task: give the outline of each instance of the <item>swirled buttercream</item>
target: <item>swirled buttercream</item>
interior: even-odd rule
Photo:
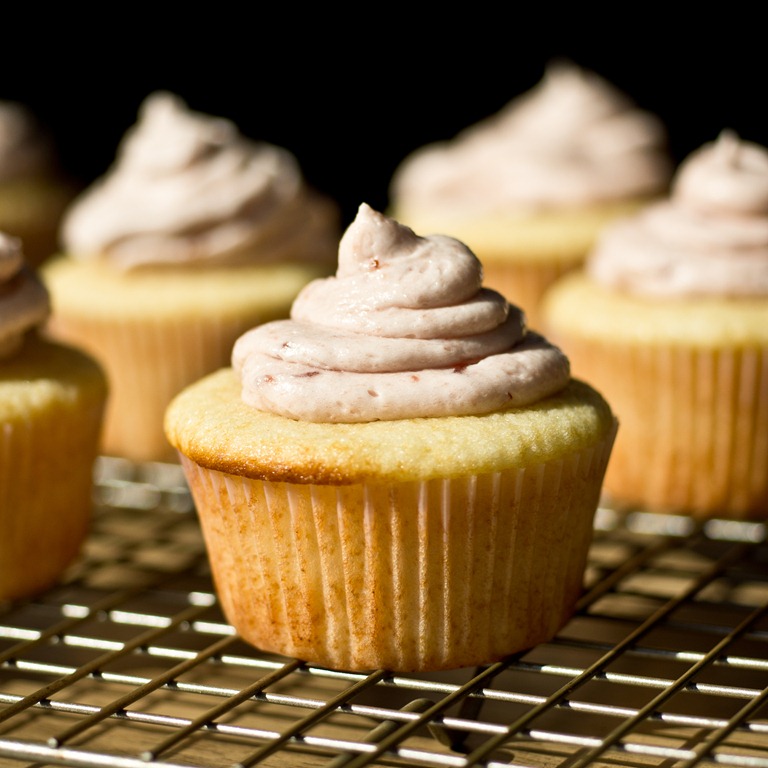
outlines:
[[[52,148],[50,142],[33,116],[23,105],[13,102],[0,102],[0,181],[5,181],[42,174],[48,171],[53,161]]]
[[[25,265],[20,241],[16,238],[0,233],[0,360],[10,356],[19,348],[27,331],[42,324],[48,316],[50,309],[47,291],[32,270]]]
[[[236,341],[231,362],[241,381],[243,402],[259,409],[297,419],[320,422],[355,422],[487,413],[504,408],[528,405],[562,389],[569,380],[569,363],[562,353],[541,337],[526,330],[522,312],[497,293],[482,287],[482,269],[475,255],[459,241],[443,236],[418,237],[413,231],[363,204],[341,240],[337,275],[310,283],[295,300],[290,320],[273,322],[253,329]]]
[[[686,159],[675,178],[670,198],[650,206],[635,216],[619,222],[606,229],[588,260],[587,271],[598,282],[633,293],[654,296],[768,296],[768,149],[741,140],[733,133],[725,130],[715,142],[705,145]]]
[[[283,260],[332,261],[338,240],[336,208],[330,201],[307,188],[295,158],[288,151],[266,143],[247,141],[230,121],[189,111],[180,99],[168,93],[154,93],[142,104],[139,121],[124,137],[113,169],[75,201],[63,225],[63,241],[73,259],[101,259],[123,270],[144,265],[232,265]]]
[[[664,128],[656,117],[637,108],[626,96],[595,74],[569,64],[550,65],[541,84],[510,102],[500,113],[469,128],[450,141],[423,147],[405,160],[394,176],[391,193],[399,208],[451,207],[462,213],[513,213],[557,207],[566,207],[655,195],[665,189],[670,172]]]

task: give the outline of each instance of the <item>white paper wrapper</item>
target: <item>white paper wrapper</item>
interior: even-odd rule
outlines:
[[[575,370],[597,388],[611,404],[621,426],[605,479],[605,492],[615,503],[646,507],[657,511],[686,512],[696,517],[764,518],[768,515],[768,350],[760,347],[725,349],[704,349],[665,345],[608,345],[592,340],[565,339],[561,340]]]
[[[259,264],[223,269],[142,268],[123,273],[101,262],[66,256],[51,260],[40,273],[51,294],[53,312],[46,330],[51,337],[89,351],[105,368],[111,385],[102,452],[138,461],[175,460],[176,456],[163,434],[164,411],[172,398],[188,385],[221,368],[229,366],[232,348],[239,335],[261,323],[288,316],[293,298],[306,283],[323,272],[321,266],[299,263],[267,265]]]
[[[110,395],[107,407],[101,452],[140,461],[175,460],[176,454],[167,441],[163,432],[163,418],[166,407],[175,395],[186,386],[219,368],[228,366],[234,341],[253,324],[253,318],[216,317],[209,313],[209,317],[193,318],[188,317],[147,319],[53,317],[50,327],[52,335],[78,345],[92,354],[103,364],[110,380]]]
[[[537,330],[541,330],[543,322],[540,306],[546,291],[564,274],[577,268],[581,262],[573,259],[558,260],[547,261],[515,262],[511,260],[507,263],[500,261],[484,261],[484,285],[499,292],[512,304],[524,309],[528,327]]]
[[[487,663],[552,637],[568,618],[579,595],[602,478],[614,435],[601,444],[558,461],[485,475],[402,483],[367,483],[344,486],[287,484],[248,479],[205,469],[181,456],[202,523],[218,593],[227,618],[244,638],[260,648],[335,668],[359,670],[381,667],[398,671],[424,671]]]
[[[28,394],[19,398],[16,411],[0,418],[0,573],[0,599],[26,597],[51,586],[75,557],[87,533],[91,515],[92,468],[96,453],[104,401],[106,393],[101,374],[94,368],[84,374],[81,388],[76,384],[74,374],[65,383],[56,380],[68,362],[82,370],[81,355],[71,350],[59,351],[54,365],[46,367],[46,345],[36,345],[36,360],[25,368],[21,384],[28,387]],[[8,380],[0,374],[0,398]]]

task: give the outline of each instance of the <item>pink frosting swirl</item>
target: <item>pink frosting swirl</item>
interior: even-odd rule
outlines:
[[[236,342],[231,362],[241,381],[243,402],[259,409],[297,419],[320,422],[353,422],[486,413],[504,408],[528,405],[564,388],[569,379],[569,363],[562,353],[539,336],[526,331],[523,313],[494,291],[482,288],[482,269],[475,255],[459,241],[443,236],[418,237],[413,231],[363,204],[340,244],[337,276],[311,282],[295,300],[290,320],[269,323],[249,331]]]
[[[114,169],[81,196],[69,211],[63,226],[63,240],[72,258],[102,260],[123,270],[148,265],[214,266],[266,262],[287,259],[303,261],[318,260],[332,262],[338,240],[336,206],[306,186],[294,157],[285,149],[244,139],[232,122],[190,111],[180,99],[168,93],[154,93],[143,103],[138,124],[125,135]]]
[[[734,133],[725,130],[717,140],[694,152],[680,167],[669,199],[650,206],[636,216],[614,224],[603,233],[588,261],[587,271],[596,281],[634,293],[653,296],[768,296],[768,150],[758,145],[740,140]]]
[[[25,264],[20,241],[16,238],[0,233],[0,360],[10,356],[21,346],[25,333],[31,329],[42,324],[49,315],[50,309],[48,294],[41,282],[31,269]]]
[[[533,210],[619,200],[658,194],[668,183],[670,169],[663,126],[656,117],[635,107],[625,96],[600,77],[570,64],[563,63],[549,67],[541,84],[509,103],[500,113],[464,131],[451,141],[424,147],[405,160],[393,178],[392,198],[400,206],[455,208],[458,214]]]

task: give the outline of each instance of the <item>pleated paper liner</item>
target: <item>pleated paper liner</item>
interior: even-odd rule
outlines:
[[[425,671],[487,663],[552,637],[568,618],[579,595],[603,475],[614,434],[597,445],[555,461],[488,474],[416,482],[364,483],[349,485],[307,485],[254,480],[203,468],[181,457],[200,516],[218,593],[226,616],[245,639],[260,648],[334,668],[360,670],[382,667],[398,671]]]
[[[110,396],[106,412],[102,448],[105,454],[125,457],[137,461],[176,460],[176,455],[167,442],[162,427],[165,407],[180,390],[213,370],[228,365],[233,341],[245,330],[243,321],[211,317],[196,320],[187,317],[150,319],[104,319],[96,321],[90,318],[59,317],[54,319],[51,328],[56,337],[75,339],[103,363],[110,380]]]
[[[31,595],[52,585],[77,554],[88,530],[92,506],[91,501],[92,470],[97,448],[101,418],[106,392],[103,376],[94,363],[74,350],[50,344],[31,338],[20,351],[18,360],[4,361],[0,369],[0,392],[5,400],[0,435],[0,598],[16,598]]]
[[[43,278],[52,295],[53,313],[47,328],[52,337],[88,350],[106,369],[111,385],[102,452],[138,461],[177,460],[163,433],[164,410],[174,396],[183,388],[217,369],[229,366],[233,344],[242,333],[260,323],[287,316],[294,297],[308,281],[322,273],[324,268],[312,264],[256,265],[217,269],[149,268],[123,272],[99,262],[80,261],[70,257],[53,260],[43,271]]]
[[[761,347],[726,349],[688,348],[679,345],[615,344],[569,338],[565,347],[575,369],[604,394],[622,424],[605,478],[605,492],[615,503],[641,506],[659,511],[686,512],[697,517],[765,518],[768,513],[768,350]]]

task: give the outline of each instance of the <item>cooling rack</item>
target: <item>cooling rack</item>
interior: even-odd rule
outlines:
[[[394,675],[380,669],[367,674],[334,672],[256,650],[241,642],[218,609],[193,507],[178,466],[134,465],[103,459],[97,470],[94,528],[83,556],[60,586],[31,601],[0,606],[0,766],[59,765],[125,768],[205,766],[520,766],[661,766],[668,768],[697,765],[768,766],[768,549],[764,524],[715,521],[699,526],[685,518],[599,509],[583,597],[573,618],[552,641],[487,667],[426,675]]]

